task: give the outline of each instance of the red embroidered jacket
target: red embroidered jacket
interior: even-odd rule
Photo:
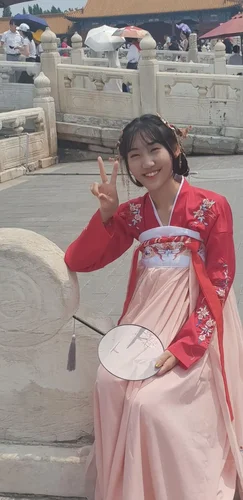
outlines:
[[[233,226],[231,209],[226,199],[220,195],[191,185],[184,181],[172,213],[170,225],[190,229],[199,232],[204,243],[206,251],[206,269],[209,277],[214,286],[223,306],[233,282],[235,274],[235,254],[233,238]],[[145,194],[144,196],[122,204],[108,224],[104,225],[98,210],[81,234],[68,248],[65,257],[65,261],[70,270],[74,272],[88,272],[102,268],[119,257],[129,248],[142,232],[158,226],[158,222],[155,215],[149,194]],[[187,369],[203,356],[210,342],[215,324],[204,297],[201,291],[198,298],[196,308],[170,345],[169,350],[176,356],[183,367]]]

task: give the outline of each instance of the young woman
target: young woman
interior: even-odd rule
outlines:
[[[190,33],[188,32],[181,31],[180,39],[181,38],[180,46],[183,51],[188,51],[189,49],[189,39]]]
[[[68,41],[67,37],[64,37],[61,44],[61,48],[64,49],[70,48],[67,42]],[[70,53],[68,51],[62,50],[61,55],[64,57],[69,57]]]
[[[35,62],[36,60],[36,48],[35,43],[33,39],[33,35],[28,25],[24,23],[22,23],[19,27],[19,32],[22,37],[23,41],[23,45],[19,47],[20,52],[26,57],[26,61],[29,62]]]
[[[98,371],[94,397],[95,444],[87,466],[87,495],[89,500],[233,500],[237,473],[243,486],[242,448],[243,444],[243,403],[242,399],[243,365],[242,331],[232,287],[235,271],[235,257],[231,209],[223,196],[189,184],[185,179],[189,172],[187,160],[180,142],[180,132],[156,115],[146,115],[133,121],[125,127],[119,145],[121,161],[131,182],[147,189],[147,194],[120,205],[116,185],[118,165],[115,161],[111,180],[107,177],[102,160],[98,158],[102,182],[93,184],[91,190],[100,207],[79,237],[69,246],[64,259],[71,271],[87,272],[102,268],[119,257],[138,239],[139,246],[134,255],[126,298],[120,324],[138,324],[150,329],[160,337],[166,350],[162,355],[158,353],[159,375],[143,382],[128,382],[114,377],[101,367]]]
[[[23,42],[23,44],[19,47],[17,48],[19,49],[21,54],[25,56],[26,60],[26,62],[36,62],[36,46],[34,41],[32,31],[31,33],[30,28],[26,23],[22,23],[19,27],[19,32],[22,38]],[[19,83],[26,83],[33,84],[34,78],[31,74],[30,76],[26,71],[23,71],[20,76],[19,81]]]

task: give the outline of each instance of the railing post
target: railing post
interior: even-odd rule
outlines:
[[[215,46],[215,54],[214,69],[214,73],[220,75],[225,75],[227,74],[226,61],[226,49],[224,43],[223,43],[219,41]],[[227,99],[228,95],[228,88],[225,86],[220,85],[216,85],[215,88],[215,98],[222,99]]]
[[[51,94],[54,99],[56,112],[59,112],[60,108],[58,86],[58,79],[57,66],[61,63],[61,59],[60,55],[57,50],[57,39],[55,34],[48,27],[44,32],[41,37],[41,43],[43,48],[43,52],[41,55],[41,69],[50,81],[51,87]]]
[[[72,48],[71,53],[71,63],[73,64],[80,65],[84,65],[84,52],[82,40],[82,38],[77,32],[72,36],[71,41]],[[84,78],[81,76],[79,76],[75,78],[74,82],[74,86],[76,87],[83,88],[84,86]]]
[[[42,107],[44,111],[47,130],[47,134],[49,149],[49,156],[55,161],[57,157],[57,138],[56,121],[55,104],[54,99],[51,95],[51,86],[50,81],[42,71],[34,80],[35,90],[36,95],[33,101],[34,107]]]
[[[198,55],[197,38],[197,34],[195,33],[191,33],[189,37],[189,45],[188,58],[188,62],[191,62],[198,63]]]
[[[148,34],[140,43],[141,53],[141,59],[139,63],[140,85],[141,105],[142,109],[142,113],[157,113],[157,74],[159,71],[159,64],[156,58],[156,43],[154,39]]]

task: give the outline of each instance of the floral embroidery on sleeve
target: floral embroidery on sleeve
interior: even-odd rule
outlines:
[[[214,216],[214,214],[212,210],[211,210],[214,204],[215,206],[215,201],[207,199],[204,199],[200,205],[199,209],[193,212],[194,217],[195,221],[192,224],[195,226],[202,224],[205,226],[208,226],[208,220],[209,218]]]
[[[128,225],[137,228],[135,229],[139,229],[139,224],[142,220],[141,211],[141,204],[131,203],[129,205],[128,224]]]
[[[210,338],[213,333],[215,328],[215,324],[216,324],[212,317],[210,312],[208,309],[207,305],[202,305],[196,312],[196,317],[197,321],[196,323],[196,327],[199,331],[199,334],[198,339],[199,343],[203,342],[208,338]]]
[[[199,343],[203,342],[213,334],[215,326],[215,322],[211,315],[207,305],[205,305],[205,299],[201,302],[201,306],[196,310],[196,327],[198,330],[198,339]],[[230,287],[231,283],[231,279],[227,263],[222,259],[221,263],[222,269],[222,277],[214,280],[213,283],[215,287],[216,292],[220,300],[222,305],[224,305],[225,300],[229,292]]]
[[[225,299],[227,296],[229,292],[230,285],[232,280],[229,274],[228,264],[224,261],[222,259],[222,278],[220,278],[214,281],[214,284],[216,288],[216,292],[220,300],[224,303]]]

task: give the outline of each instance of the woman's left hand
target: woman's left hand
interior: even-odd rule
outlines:
[[[157,372],[156,376],[161,376],[165,374],[172,369],[178,364],[178,359],[169,351],[165,351],[161,357],[157,360],[155,367],[161,369]]]

